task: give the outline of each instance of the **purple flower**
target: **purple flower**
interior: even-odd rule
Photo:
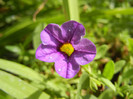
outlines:
[[[90,41],[91,40],[80,38],[85,35],[85,29],[83,25],[75,21],[68,21],[61,25],[61,27],[58,26],[60,25],[55,24],[51,24],[47,25],[43,31],[41,33],[41,40],[42,42],[36,51],[36,58],[42,61],[47,62],[55,62],[55,69],[57,73],[61,76],[65,78],[71,78],[75,76],[79,71],[80,69],[80,65],[84,65],[87,64],[93,60],[96,54],[96,49],[95,45]]]

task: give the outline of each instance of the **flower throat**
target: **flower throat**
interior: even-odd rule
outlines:
[[[73,44],[67,43],[63,44],[60,48],[60,51],[63,52],[69,56],[71,56],[71,55],[74,51],[74,49],[72,45]]]

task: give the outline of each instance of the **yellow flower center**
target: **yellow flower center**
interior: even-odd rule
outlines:
[[[71,55],[74,51],[74,49],[72,45],[73,44],[67,43],[63,44],[60,48],[60,52],[61,51],[65,53],[69,56],[71,56]]]

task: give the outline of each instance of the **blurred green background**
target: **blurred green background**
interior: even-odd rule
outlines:
[[[0,99],[133,99],[133,0],[43,0],[0,0]],[[60,25],[69,20],[75,20],[81,22],[85,26],[86,30],[86,34],[85,38],[89,39],[96,44],[97,48],[97,54],[94,61],[84,66],[82,66],[80,71],[74,78],[70,79],[65,79],[61,77],[55,72],[54,67],[54,63],[50,63],[42,62],[34,58],[36,49],[40,43],[40,32],[50,23],[55,23]]]

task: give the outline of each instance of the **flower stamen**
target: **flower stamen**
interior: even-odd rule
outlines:
[[[71,56],[71,55],[74,51],[74,49],[72,45],[73,44],[67,43],[64,44],[60,47],[60,51],[65,53],[69,56]]]

